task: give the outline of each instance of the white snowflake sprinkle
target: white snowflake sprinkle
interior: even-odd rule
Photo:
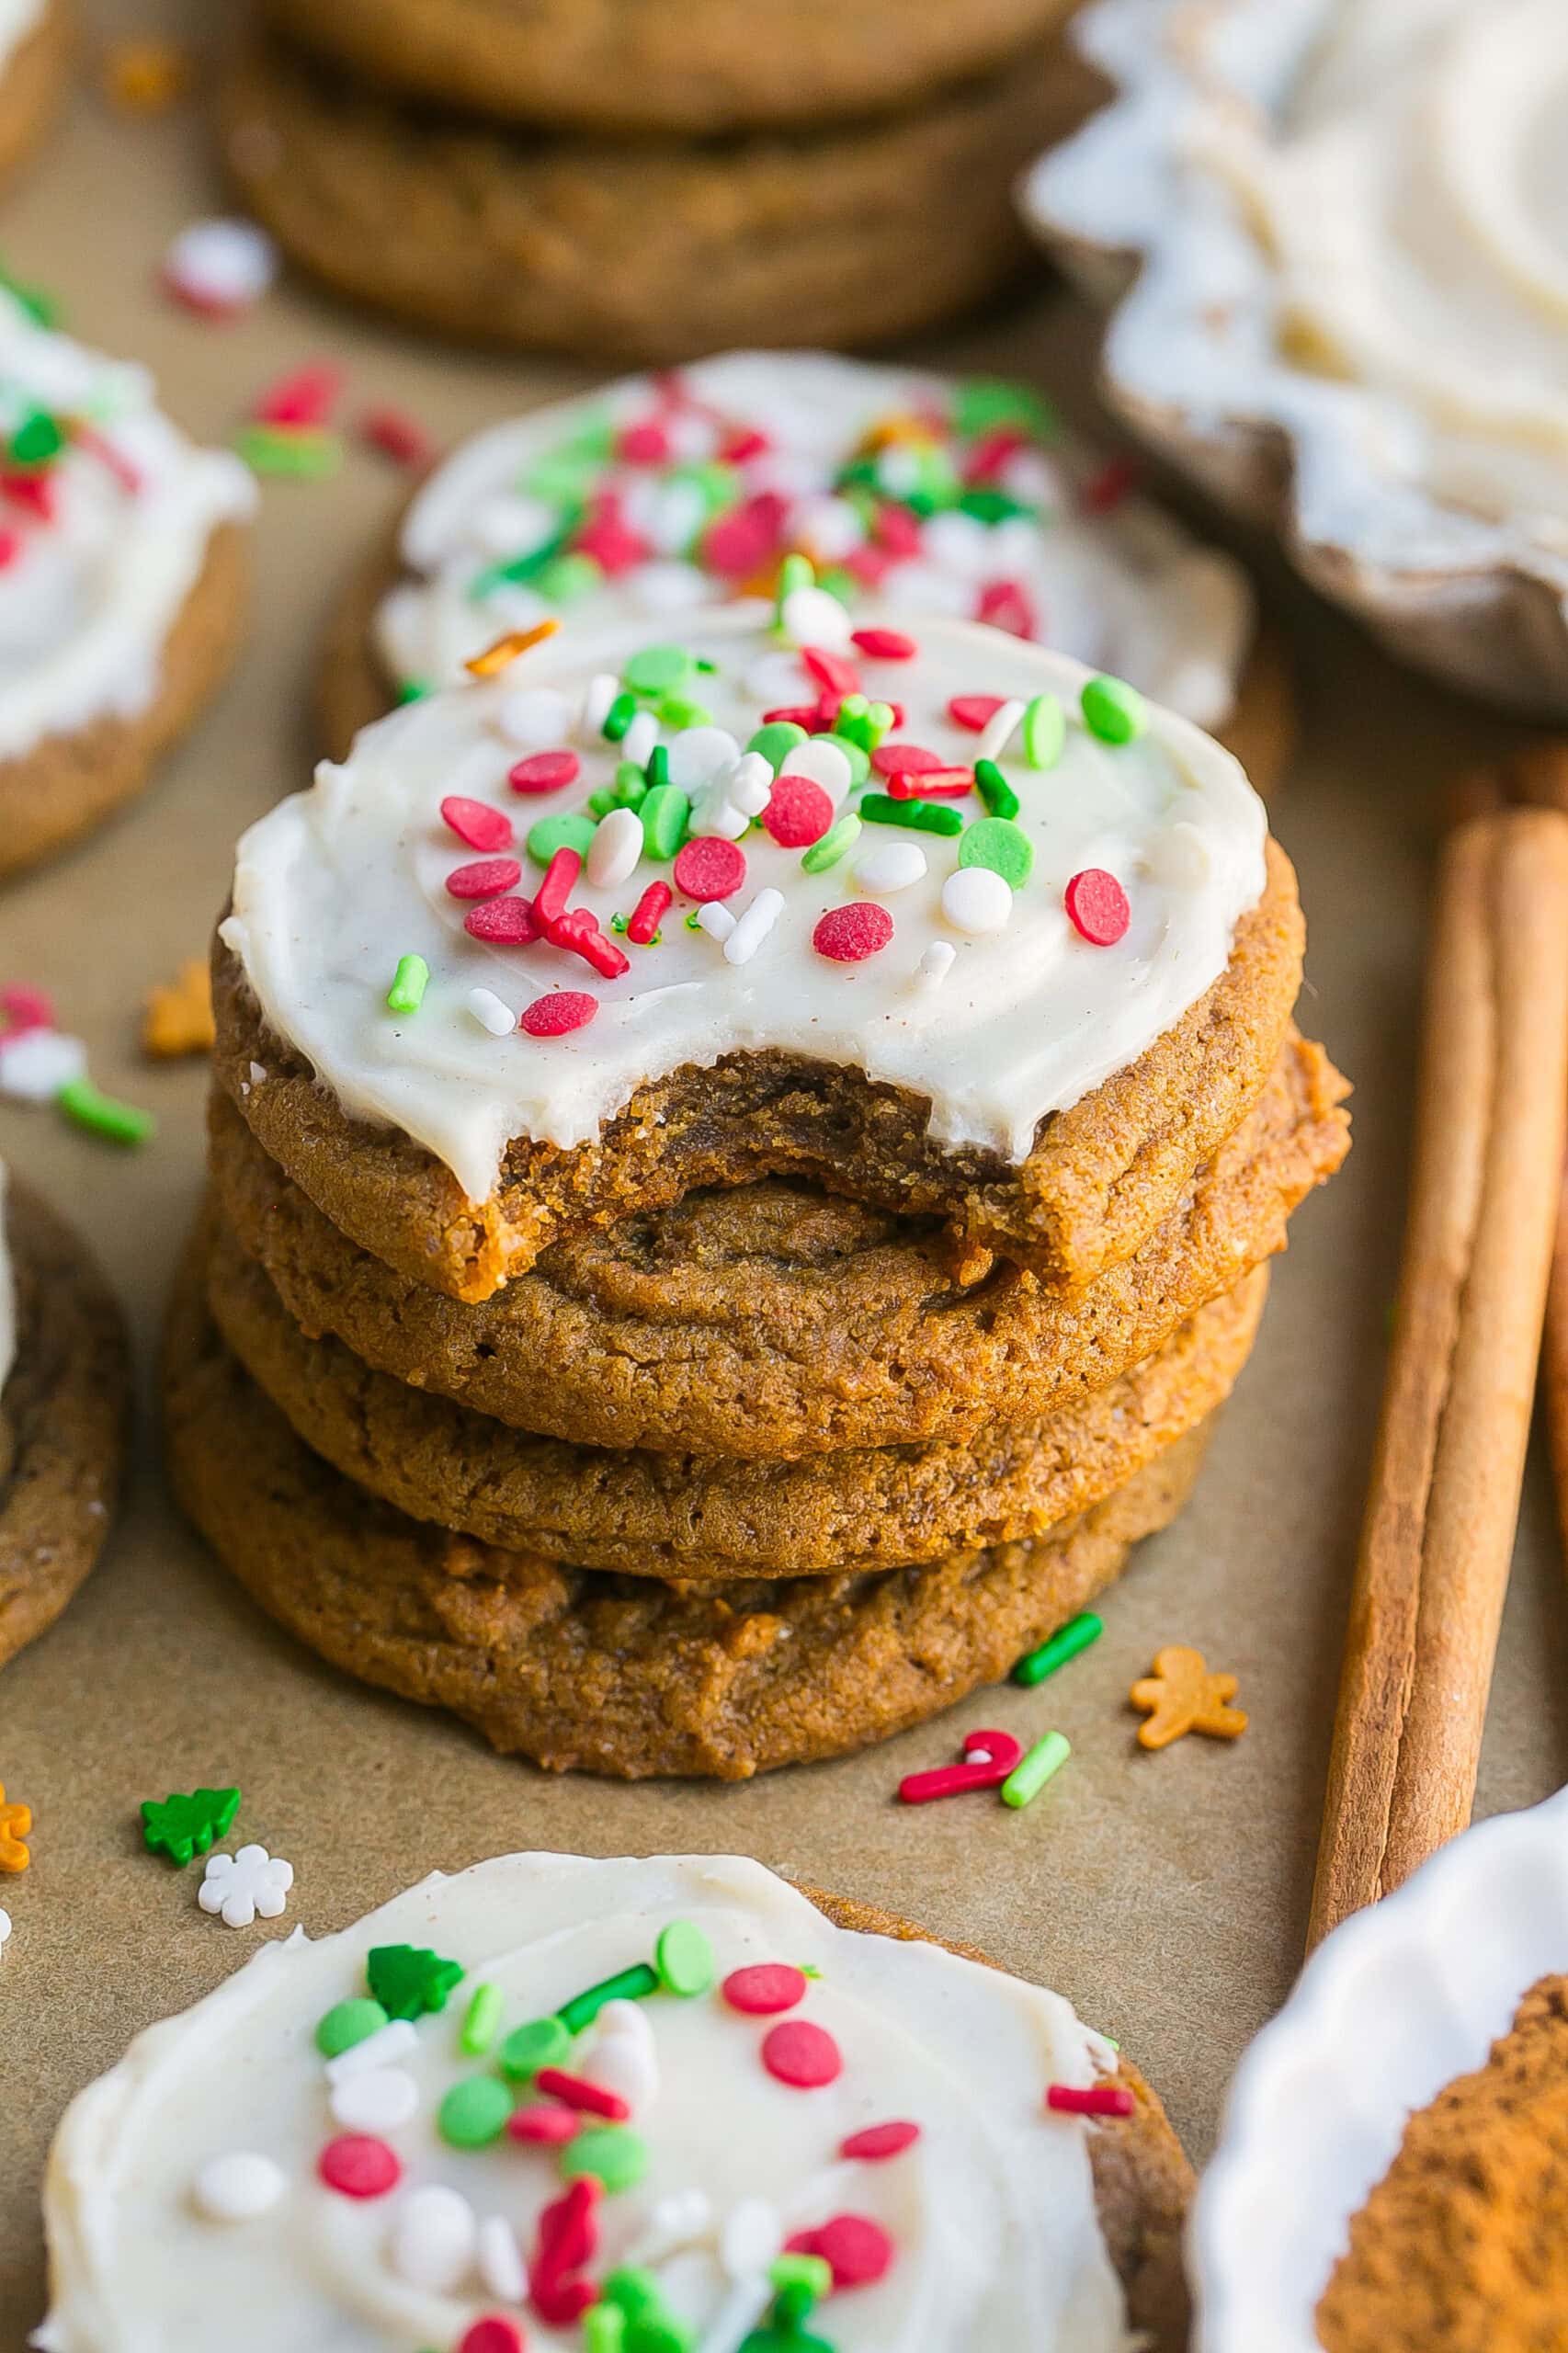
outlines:
[[[254,1844],[240,1847],[233,1856],[216,1852],[207,1859],[204,1877],[197,1893],[203,1911],[220,1915],[226,1926],[235,1928],[250,1927],[257,1917],[273,1918],[282,1914],[293,1881],[293,1868],[286,1859],[271,1857],[264,1846]]]

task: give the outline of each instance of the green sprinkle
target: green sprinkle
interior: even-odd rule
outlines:
[[[862,820],[853,813],[846,813],[836,820],[827,832],[803,852],[801,861],[802,870],[813,874],[828,870],[839,862],[854,845],[863,830]]]
[[[1091,1645],[1103,1632],[1103,1620],[1090,1611],[1073,1618],[1042,1645],[1020,1657],[1011,1672],[1014,1682],[1033,1688]]]
[[[550,2017],[529,2022],[513,2030],[501,2043],[497,2061],[501,2073],[511,2082],[529,2080],[542,2067],[556,2064],[569,2055],[573,2033],[559,2017]]]
[[[41,466],[59,454],[64,444],[64,437],[55,418],[46,411],[35,408],[23,419],[11,437],[8,452],[13,461],[23,467]]]
[[[309,480],[322,480],[335,473],[341,464],[343,450],[341,436],[326,428],[303,426],[281,427],[255,424],[243,426],[235,436],[235,447],[244,460],[258,475]]]
[[[775,615],[776,625],[781,620],[784,602],[791,592],[799,587],[814,585],[816,581],[815,570],[809,559],[796,551],[785,556],[780,565],[777,583]]]
[[[788,721],[773,721],[757,729],[745,746],[747,753],[757,753],[767,759],[776,776],[781,771],[790,751],[806,740],[806,730],[796,722]]]
[[[77,1124],[115,1142],[130,1146],[148,1141],[157,1130],[154,1114],[101,1093],[88,1078],[81,1077],[69,1081],[53,1098],[60,1108]]]
[[[1071,1754],[1070,1744],[1062,1733],[1053,1731],[1029,1749],[1000,1789],[1001,1802],[1013,1809],[1026,1807],[1061,1768]]]
[[[695,2332],[665,2309],[642,2317],[630,2325],[625,2339],[626,2353],[691,2353],[696,2342]]]
[[[844,754],[850,763],[852,789],[861,787],[867,782],[870,772],[869,758],[865,746],[848,737],[830,733],[814,734],[810,740],[829,744]]]
[[[437,2121],[441,2137],[451,2146],[471,2149],[487,2146],[500,2136],[512,2111],[512,2097],[505,2084],[491,2076],[482,2075],[464,2079],[451,2086],[440,2102]]]
[[[661,699],[656,707],[656,715],[661,723],[677,731],[710,724],[714,715],[709,707],[696,700],[677,695],[670,695]]]
[[[331,2059],[358,2045],[388,2023],[388,2014],[380,2002],[367,1996],[346,1999],[332,2006],[318,2021],[313,2034],[318,2052]]]
[[[883,793],[867,793],[859,803],[859,814],[867,824],[881,824],[951,837],[960,835],[965,824],[959,811],[947,803],[916,799],[896,800]]]
[[[1085,722],[1089,730],[1101,740],[1113,745],[1123,745],[1143,735],[1149,725],[1148,709],[1142,698],[1131,685],[1113,676],[1102,675],[1090,679],[1082,689],[1081,705]]]
[[[628,928],[628,917],[623,914],[618,912],[611,915],[609,921],[609,926],[612,932],[624,935]]]
[[[584,2353],[625,2353],[625,2315],[614,2305],[603,2300],[588,2308],[582,2317],[583,2343]]]
[[[640,813],[643,827],[643,853],[648,858],[663,860],[673,857],[685,836],[690,817],[691,805],[688,796],[677,787],[664,782],[651,787],[641,805]]]
[[[516,557],[494,563],[481,571],[469,584],[467,594],[471,602],[482,602],[500,585],[536,585],[565,550],[582,519],[583,507],[574,505],[564,514],[556,530],[547,540]]]
[[[486,1981],[481,1984],[473,1992],[460,2034],[460,2049],[467,2056],[481,2056],[489,2051],[498,2030],[504,2009],[504,1997],[498,1986]]]
[[[648,2147],[641,2135],[626,2126],[608,2125],[584,2130],[560,2149],[561,2177],[568,2181],[590,2177],[598,2178],[608,2193],[614,2194],[633,2188],[645,2176],[649,2162]]]
[[[613,787],[602,787],[590,793],[587,804],[588,811],[597,818],[602,819],[619,805]]]
[[[409,677],[402,682],[397,692],[398,705],[405,705],[427,697],[435,691],[433,682],[424,678]]]
[[[655,754],[664,753],[663,769],[660,778],[651,777],[633,761],[624,760],[618,764],[613,788],[616,806],[638,809],[651,783],[667,779],[667,752],[664,746],[655,746]]]
[[[638,712],[638,701],[632,694],[623,689],[613,699],[602,723],[602,733],[605,738],[613,743],[619,743],[624,738]]]
[[[995,762],[981,756],[974,764],[975,789],[987,813],[995,819],[1011,820],[1017,816],[1020,806],[1018,797]]]
[[[711,1944],[700,1927],[692,1922],[678,1920],[667,1923],[656,1940],[654,1961],[662,1985],[670,1994],[689,1998],[705,1993],[712,1984],[717,1970]]]
[[[530,827],[526,840],[528,858],[542,867],[547,867],[557,850],[564,846],[585,857],[597,829],[594,818],[584,811],[563,813],[540,819]]]
[[[1064,747],[1066,722],[1064,709],[1053,693],[1042,692],[1028,702],[1021,723],[1023,748],[1027,763],[1032,767],[1043,769],[1056,766]]]
[[[595,491],[608,447],[602,452],[565,447],[543,453],[524,473],[519,487],[528,495],[552,506],[578,506]]]
[[[628,2322],[662,2309],[664,2293],[653,2271],[635,2266],[620,2266],[610,2270],[603,2280],[601,2291],[604,2300]]]
[[[644,789],[653,789],[670,783],[668,746],[657,744],[650,755],[643,775]],[[634,765],[624,762],[623,766]]]
[[[370,1949],[367,1959],[367,1977],[371,1994],[381,2002],[390,2018],[414,2019],[425,2013],[438,2013],[464,1973],[460,1964],[427,1949],[402,1944]]]
[[[991,527],[1008,519],[1031,516],[1034,510],[1025,503],[998,489],[982,486],[967,490],[957,502],[960,511]]]
[[[684,917],[684,927],[695,933],[702,928],[699,919],[699,909],[694,908]]]
[[[658,1973],[649,1963],[635,1964],[578,1995],[563,2005],[557,2015],[562,2025],[573,2035],[581,2032],[597,2015],[606,2003],[612,1999],[640,1999],[660,1989]]]
[[[0,265],[0,287],[7,291],[34,323],[47,329],[57,326],[62,317],[61,306],[55,298],[38,288],[19,280]]]
[[[654,645],[633,655],[627,663],[622,673],[624,684],[633,691],[655,699],[678,693],[693,676],[696,666],[691,654],[684,648],[672,645]]]
[[[539,595],[553,605],[568,606],[590,595],[601,585],[604,576],[601,566],[585,551],[565,550],[554,555],[535,573],[532,585]]]
[[[832,2266],[821,2256],[787,2252],[778,2256],[769,2268],[768,2279],[777,2293],[771,2317],[775,2325],[790,2326],[806,2319],[816,2303],[830,2293],[833,2286]]]
[[[200,1788],[190,1793],[171,1793],[163,1801],[143,1801],[140,1809],[143,1828],[143,1841],[149,1852],[162,1853],[178,1868],[186,1868],[196,1854],[206,1854],[216,1839],[225,1836],[237,1813],[241,1793],[237,1788],[213,1789]]]
[[[1031,386],[1003,379],[971,379],[959,385],[954,404],[954,427],[961,438],[970,439],[1001,428],[1019,428],[1042,440],[1051,438],[1058,429],[1054,410]]]
[[[400,957],[392,983],[385,1000],[389,1008],[399,1014],[412,1014],[420,1008],[429,979],[429,967],[419,954],[411,952]]]
[[[837,737],[857,745],[867,755],[875,750],[892,728],[894,715],[892,707],[884,702],[872,703],[860,694],[845,697],[835,718],[835,731]]]
[[[1034,863],[1034,848],[1029,835],[1006,816],[990,816],[973,821],[965,828],[959,850],[960,868],[983,868],[996,872],[1017,892],[1028,881]]]

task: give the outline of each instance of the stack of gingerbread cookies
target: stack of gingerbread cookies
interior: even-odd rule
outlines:
[[[191,1517],[266,1608],[342,1667],[469,1718],[498,1745],[559,1768],[732,1776],[852,1748],[923,1720],[1007,1666],[1084,1605],[1187,1497],[1210,1416],[1245,1361],[1288,1214],[1345,1153],[1341,1082],[1291,1024],[1303,940],[1292,875],[1236,762],[1199,730],[1063,656],[970,623],[858,621],[796,570],[777,600],[699,616],[678,643],[629,627],[517,633],[475,659],[470,682],[398,710],[244,836],[218,944],[210,1199],[170,1333],[165,1381],[174,1476]]]
[[[492,343],[668,360],[734,343],[863,345],[917,329],[976,302],[1022,265],[1026,246],[1012,202],[1012,182],[1039,151],[1086,111],[1085,74],[1059,36],[1068,0],[786,0],[762,9],[732,0],[262,0],[248,43],[234,59],[222,99],[224,153],[242,198],[299,262],[345,292],[425,325]]]

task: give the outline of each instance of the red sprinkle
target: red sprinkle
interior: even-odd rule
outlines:
[[[516,858],[496,857],[473,861],[451,871],[446,879],[446,888],[450,895],[461,901],[491,898],[511,891],[521,878],[521,865]]]
[[[839,2154],[842,2159],[877,2162],[891,2158],[902,2153],[920,2139],[922,2130],[917,2123],[906,2120],[896,2120],[867,2128],[847,2136],[840,2145]]]
[[[1085,870],[1069,880],[1063,893],[1064,907],[1074,926],[1088,943],[1099,946],[1112,946],[1124,936],[1131,923],[1131,908],[1125,892],[1118,879],[1103,869]]]
[[[967,459],[963,470],[964,482],[972,485],[994,481],[1010,458],[1028,446],[1028,436],[1017,427],[1000,426],[984,435],[975,443]]]
[[[55,1008],[47,994],[28,984],[12,983],[0,987],[0,1015],[5,1017],[0,1035],[14,1036],[28,1030],[55,1027]]]
[[[561,991],[536,998],[523,1012],[519,1020],[519,1029],[530,1037],[544,1038],[564,1035],[582,1028],[593,1019],[598,1009],[598,1000],[593,995],[579,992]]]
[[[816,2255],[830,2265],[835,2291],[875,2282],[885,2274],[893,2260],[893,2243],[884,2229],[870,2218],[843,2213],[814,2229],[800,2232],[786,2242],[787,2252]]]
[[[740,465],[768,452],[772,446],[767,435],[758,427],[739,425],[729,429],[721,444],[719,453],[722,460],[733,465]]]
[[[539,2218],[539,2238],[536,2252],[528,2266],[529,2296],[541,2318],[551,2327],[572,2327],[598,2295],[597,2288],[586,2279],[573,2278],[596,2253],[598,2235],[597,2206],[603,2188],[597,2177],[585,2177],[574,2182],[564,2197],[543,2209]]]
[[[568,2109],[586,2112],[615,2121],[626,2121],[631,2113],[629,2103],[617,2094],[587,2079],[561,2069],[549,2067],[540,2070],[534,2081],[539,2091],[564,2104]]]
[[[842,697],[860,691],[860,681],[855,664],[827,649],[808,646],[801,649],[801,659],[807,671],[820,686]]]
[[[908,510],[895,504],[888,503],[879,507],[873,526],[875,536],[883,548],[895,557],[907,558],[918,553],[922,544],[920,526]]]
[[[1123,456],[1114,456],[1094,475],[1082,485],[1079,495],[1081,508],[1086,513],[1100,516],[1112,512],[1122,504],[1135,485],[1139,471],[1134,460]]]
[[[541,936],[530,902],[523,898],[505,897],[476,905],[464,919],[464,929],[470,936],[491,944],[509,946],[528,946]]]
[[[896,560],[888,550],[863,543],[846,552],[843,560],[845,568],[861,585],[873,589],[879,587]]]
[[[304,366],[276,381],[257,400],[253,413],[257,422],[282,426],[318,426],[326,424],[343,385],[343,370],[327,363]]]
[[[507,2315],[486,2315],[472,2323],[459,2341],[457,2353],[524,2353],[526,2340],[520,2326]]]
[[[812,705],[786,706],[766,710],[763,714],[763,724],[787,722],[800,725],[810,733],[817,730],[821,710],[820,703]]]
[[[890,799],[902,800],[920,798],[951,799],[964,797],[975,788],[972,769],[960,767],[895,773],[890,778],[888,787]]]
[[[662,881],[653,881],[644,890],[628,921],[626,937],[635,944],[644,946],[652,943],[663,916],[672,904],[673,894],[670,886]]]
[[[0,494],[36,515],[43,522],[51,523],[56,519],[58,496],[53,476],[48,473],[10,472],[0,476]]]
[[[7,527],[0,527],[0,570],[6,569],[21,556],[25,542],[20,533]]]
[[[785,774],[776,779],[767,808],[763,811],[760,822],[776,844],[786,848],[802,848],[819,840],[830,828],[834,820],[834,804],[827,791],[812,779]]]
[[[1023,586],[1016,582],[1003,580],[990,583],[983,591],[978,604],[976,617],[981,621],[1021,638],[1033,638],[1037,633],[1037,616],[1034,605]]]
[[[578,955],[603,977],[614,979],[630,969],[630,961],[621,949],[600,930],[593,912],[585,907],[569,908],[549,926],[547,936],[552,945]]]
[[[535,898],[534,915],[540,928],[548,933],[564,912],[570,893],[581,872],[583,861],[579,852],[562,845],[553,853]]]
[[[142,488],[142,476],[112,440],[96,428],[78,421],[73,424],[73,438],[77,446],[91,455],[108,471],[130,495],[137,495]]]
[[[722,1988],[723,1998],[732,2008],[745,2015],[774,2015],[794,2007],[805,1995],[808,1982],[802,1971],[791,1964],[767,1963],[744,1966],[724,1978]]]
[[[542,2279],[530,2290],[531,2300],[541,2319],[551,2328],[570,2329],[574,2327],[584,2313],[599,2300],[599,2290],[593,2281],[585,2277]]]
[[[462,796],[449,796],[440,802],[440,813],[445,822],[462,842],[478,851],[496,852],[511,846],[514,836],[513,824],[504,813],[483,802]]]
[[[362,412],[357,421],[357,430],[361,441],[393,462],[415,470],[422,470],[432,462],[436,453],[434,442],[422,426],[405,412],[387,404],[379,404]]]
[[[871,764],[879,774],[885,776],[940,771],[949,765],[941,755],[918,745],[887,741],[877,745],[871,756]]]
[[[1054,2112],[1087,2116],[1131,2116],[1135,2110],[1135,2098],[1131,2089],[1116,2085],[1099,2085],[1085,2090],[1053,2083],[1047,2088],[1046,2107]]]
[[[778,2081],[798,2088],[816,2088],[835,2081],[842,2071],[843,2060],[837,2044],[829,2031],[805,2019],[789,2019],[768,2030],[760,2049],[764,2065]]]
[[[582,2128],[579,2119],[570,2109],[551,2103],[541,2103],[519,2108],[512,2113],[506,2126],[508,2136],[517,2142],[533,2144],[560,2145],[573,2139]]]
[[[649,545],[614,512],[604,512],[590,517],[581,528],[572,541],[573,551],[591,558],[608,577],[619,577],[644,561],[651,551]]]
[[[858,902],[831,909],[820,918],[812,933],[812,945],[818,953],[834,961],[851,962],[864,961],[886,948],[894,934],[893,919],[884,907],[874,902]]]
[[[852,631],[851,642],[869,659],[900,662],[914,659],[918,650],[915,641],[902,632],[881,628],[869,628]]]
[[[778,552],[786,514],[785,503],[777,493],[761,493],[713,521],[702,541],[702,558],[709,568],[723,577],[743,580],[767,566]]]
[[[697,836],[684,845],[676,857],[673,870],[676,886],[687,896],[702,903],[724,900],[744,886],[747,872],[744,855],[734,842],[717,836]]]
[[[616,442],[616,454],[622,462],[636,465],[657,466],[667,462],[671,454],[668,436],[664,426],[655,420],[650,419],[622,428]]]
[[[996,711],[1001,708],[1005,699],[998,696],[972,694],[952,697],[948,706],[948,714],[955,724],[974,733],[982,733]]]
[[[576,781],[580,769],[580,760],[574,752],[563,749],[535,754],[517,762],[508,772],[508,781],[514,790],[522,794],[536,795],[558,790]]]
[[[394,2187],[402,2176],[402,2163],[394,2151],[384,2142],[371,2135],[344,2134],[326,2143],[318,2159],[318,2174],[327,2186],[348,2197],[364,2200],[383,2196]]]

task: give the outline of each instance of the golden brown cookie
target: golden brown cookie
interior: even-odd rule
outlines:
[[[224,156],[241,198],[295,260],[343,293],[422,325],[486,343],[667,361],[733,345],[864,346],[912,332],[976,303],[1022,265],[1028,247],[1011,200],[1014,177],[1055,130],[1049,45],[1040,44],[995,73],[947,92],[921,112],[842,130],[741,137],[706,144],[546,137],[429,113],[386,99],[276,39],[252,41],[232,63],[220,99]]]
[[[67,0],[50,0],[35,26],[25,35],[0,69],[0,181],[8,181],[16,171],[31,158],[54,123],[68,89],[74,43],[73,13]]]
[[[1045,1538],[872,1574],[676,1586],[570,1568],[419,1524],[357,1487],[310,1450],[220,1342],[189,1265],[174,1298],[164,1357],[168,1461],[177,1499],[227,1566],[275,1618],[336,1666],[409,1698],[451,1709],[503,1751],[521,1753],[553,1769],[585,1769],[631,1779],[662,1773],[743,1779],[762,1768],[847,1752],[926,1720],[1007,1668],[1119,1574],[1131,1544],[1176,1517],[1198,1472],[1207,1426],[1178,1441],[1101,1505]]]
[[[91,1571],[108,1534],[123,1472],[130,1426],[130,1389],[126,1341],[120,1312],[76,1236],[37,1195],[10,1178],[0,1208],[16,1285],[17,1345],[15,1363],[0,1394],[0,1665],[51,1625]]]
[[[336,1341],[306,1338],[261,1270],[210,1218],[198,1244],[209,1304],[225,1343],[305,1441],[354,1482],[417,1519],[581,1568],[680,1579],[865,1573],[1036,1536],[1097,1502],[1212,1411],[1228,1392],[1251,1350],[1267,1287],[1264,1268],[1196,1313],[1157,1353],[1098,1391],[1042,1419],[996,1423],[967,1442],[841,1450],[787,1463],[596,1448],[525,1435],[370,1370]]]

